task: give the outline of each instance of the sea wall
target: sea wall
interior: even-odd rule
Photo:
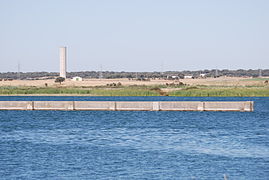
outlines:
[[[199,101],[116,101],[55,101],[0,101],[0,110],[90,110],[101,110],[106,111],[110,110],[115,111],[246,111],[250,112],[254,110],[253,106],[254,102],[252,101],[236,101],[231,102],[223,101],[210,102],[206,101],[203,102]]]

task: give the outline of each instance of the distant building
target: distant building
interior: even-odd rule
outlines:
[[[184,79],[193,79],[195,78],[191,75],[186,75],[185,74]]]
[[[82,81],[83,80],[82,77],[81,77],[75,76],[77,77],[73,77],[72,80],[73,81]]]
[[[206,74],[200,74],[199,77],[202,78],[206,78]]]
[[[171,76],[167,76],[167,79],[170,80],[178,80],[179,78],[179,76],[173,75]]]

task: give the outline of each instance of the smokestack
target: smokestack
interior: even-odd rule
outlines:
[[[60,77],[66,78],[66,49],[68,48],[64,47],[60,47]]]

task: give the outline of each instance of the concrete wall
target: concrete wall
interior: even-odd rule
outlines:
[[[29,101],[0,101],[0,110],[33,110],[33,102]]]
[[[253,102],[249,101],[245,102],[241,101],[241,102],[209,102],[204,102],[204,110],[207,111],[253,111]]]
[[[34,110],[74,110],[73,105],[74,102],[72,101],[34,101],[33,106],[34,106]]]
[[[140,102],[129,102],[119,101],[121,102],[116,102],[116,110],[120,110],[118,111],[124,110],[129,111],[127,110],[142,111],[152,111],[153,109],[153,102],[144,102],[146,101]]]
[[[109,101],[75,101],[74,104],[74,110],[115,110],[115,102]]]
[[[160,110],[167,111],[203,111],[203,102],[195,101],[184,101],[180,102],[180,101],[178,102],[160,102]]]
[[[253,101],[225,102],[210,102],[188,101],[163,101],[157,102],[140,101],[142,102],[134,101],[117,101],[119,102],[111,101],[31,101],[0,101],[0,110],[108,110],[131,111],[253,111]]]

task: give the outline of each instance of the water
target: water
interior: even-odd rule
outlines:
[[[227,174],[229,179],[239,179],[264,180],[269,179],[269,98],[211,98],[163,97],[6,97],[2,96],[0,100],[112,100],[150,100],[185,100],[232,101],[251,100],[255,101],[255,112],[149,112],[117,111],[0,111],[0,179],[184,179],[223,179],[223,174]]]

